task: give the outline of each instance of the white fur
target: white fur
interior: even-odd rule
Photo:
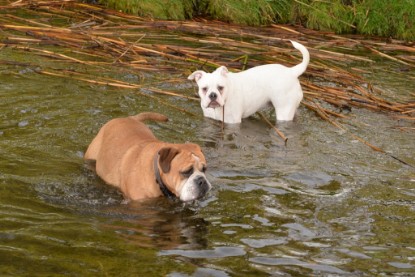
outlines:
[[[184,202],[194,200],[200,198],[199,187],[195,182],[195,180],[199,177],[200,177],[204,178],[206,182],[208,187],[208,192],[212,187],[210,183],[207,179],[204,173],[199,171],[195,171],[187,180],[184,180],[180,187],[179,192],[180,197],[179,195],[180,200]]]
[[[277,64],[273,64],[258,66],[239,73],[230,73],[223,65],[210,74],[200,70],[193,72],[187,79],[196,81],[199,89],[199,95],[201,99],[201,106],[205,117],[209,117],[218,120],[222,121],[223,117],[223,108],[225,113],[224,118],[224,123],[240,123],[242,118],[248,117],[267,105],[268,103],[272,103],[276,110],[276,118],[280,121],[288,121],[293,120],[296,111],[303,97],[303,93],[298,78],[306,69],[310,59],[308,50],[302,45],[296,42],[291,41],[294,47],[302,53],[303,57],[303,61],[299,64],[290,68]],[[216,94],[216,98],[214,102],[210,97]]]
[[[183,181],[178,190],[180,196],[180,200],[184,202],[194,200],[200,197],[200,188],[195,179],[202,178],[206,181],[208,191],[213,187],[207,179],[204,173],[196,169],[195,170],[191,176],[187,179],[183,180]],[[192,155],[193,159],[197,162],[199,162],[200,158],[193,154]]]

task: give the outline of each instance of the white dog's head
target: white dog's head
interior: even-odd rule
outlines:
[[[201,99],[201,104],[202,108],[215,108],[224,106],[226,101],[227,91],[227,84],[228,70],[225,66],[221,66],[211,73],[207,73],[203,71],[199,70],[192,73],[188,78],[190,80],[195,80],[198,86],[198,92]]]

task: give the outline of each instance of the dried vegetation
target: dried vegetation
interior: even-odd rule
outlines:
[[[344,68],[341,64],[365,63],[369,64],[374,63],[376,58],[388,59],[401,65],[404,70],[413,70],[415,66],[414,54],[415,48],[400,41],[393,43],[385,43],[377,39],[366,39],[358,36],[346,37],[327,32],[323,33],[296,26],[282,25],[274,25],[265,28],[245,27],[214,21],[152,21],[101,7],[69,0],[59,1],[23,1],[9,2],[0,7],[0,48],[9,47],[17,51],[27,51],[63,62],[81,64],[91,68],[83,73],[63,68],[40,68],[37,73],[73,79],[94,84],[130,89],[143,89],[143,84],[123,81],[119,78],[105,76],[102,72],[108,71],[108,76],[113,76],[114,67],[133,72],[169,73],[176,77],[163,81],[171,83],[183,82],[188,74],[199,67],[209,71],[220,65],[225,65],[233,71],[268,63],[280,63],[288,66],[300,63],[301,57],[287,40],[297,40],[309,48],[312,59],[308,69],[301,79],[305,95],[303,105],[312,110],[322,118],[346,132],[347,128],[337,119],[346,119],[348,115],[342,111],[356,107],[385,112],[392,112],[395,117],[411,121],[415,121],[415,102],[400,103],[385,99],[380,89],[372,85],[362,77],[364,71],[352,67]],[[145,86],[146,91],[154,92],[145,96],[155,98],[165,104],[175,106],[167,100],[156,95],[161,94],[197,100],[193,91],[172,92],[153,86]],[[370,57],[353,54],[350,50],[359,48],[369,50],[374,54]],[[356,136],[351,135],[378,151],[384,152]],[[389,55],[390,51],[399,51],[399,56]],[[3,58],[0,63],[12,63]],[[184,113],[190,113],[179,107],[175,107]],[[408,92],[409,95],[415,96],[414,92]],[[341,51],[329,50],[334,48]]]

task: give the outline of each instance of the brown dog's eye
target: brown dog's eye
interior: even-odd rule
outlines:
[[[194,170],[193,171],[193,167],[191,168],[188,169],[188,170],[181,172],[181,175],[187,178],[191,176],[192,175]]]
[[[202,167],[202,172],[205,173],[207,169],[207,167],[205,166]]]
[[[203,87],[202,90],[204,94],[206,94],[208,90],[208,87]]]
[[[222,93],[224,88],[223,86],[219,86],[217,87],[220,93]]]

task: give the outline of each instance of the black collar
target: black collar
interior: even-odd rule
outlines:
[[[174,194],[170,191],[162,180],[159,169],[158,164],[159,157],[159,153],[157,153],[154,158],[154,169],[156,181],[157,185],[158,184],[161,191],[165,197],[171,200],[175,200],[177,198],[175,194]]]

